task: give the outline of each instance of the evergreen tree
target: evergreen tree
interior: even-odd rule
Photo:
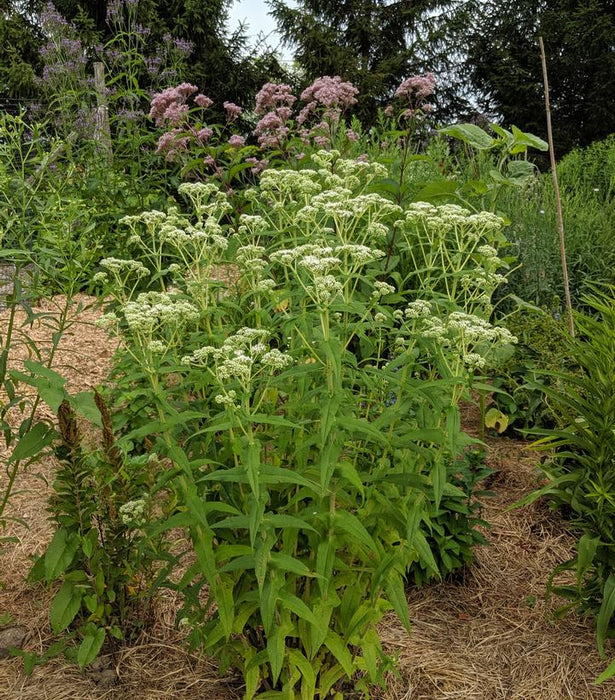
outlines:
[[[294,48],[296,60],[305,75],[306,83],[321,75],[339,75],[359,88],[359,112],[363,118],[369,120],[378,105],[387,100],[403,79],[414,73],[433,69],[434,62],[427,51],[430,45],[436,42],[434,9],[452,4],[430,0],[402,0],[395,2],[388,0],[298,0],[296,9],[289,7],[281,0],[268,0],[285,44]]]
[[[40,31],[36,23],[36,0],[0,0],[0,98],[5,106],[14,109],[18,109],[20,97],[33,97],[35,90],[35,73],[41,66],[38,50],[41,42]]]
[[[543,36],[546,49],[557,156],[561,156],[575,146],[584,146],[615,131],[615,0],[473,0],[465,4],[458,17],[461,34],[458,43],[466,47],[465,69],[478,95],[478,102],[488,114],[501,118],[503,122],[545,136],[544,97],[538,41],[539,34]]]

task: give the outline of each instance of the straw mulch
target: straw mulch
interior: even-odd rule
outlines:
[[[385,619],[380,630],[386,649],[398,658],[399,677],[390,676],[386,691],[375,690],[375,696],[384,700],[474,699],[487,700],[577,700],[615,697],[615,680],[596,687],[592,682],[605,666],[596,650],[592,620],[572,615],[561,621],[552,614],[562,600],[544,601],[545,583],[553,566],[569,558],[574,540],[566,531],[564,521],[543,502],[508,512],[504,509],[535,488],[539,480],[535,456],[521,443],[499,437],[489,441],[489,463],[494,471],[489,486],[496,495],[486,501],[483,516],[492,526],[486,534],[491,544],[477,548],[474,567],[452,580],[407,593],[413,632],[408,636],[393,615]],[[0,698],[9,700],[188,699],[230,700],[241,697],[242,689],[239,677],[219,678],[213,661],[187,651],[174,624],[178,601],[170,593],[161,598],[154,627],[136,644],[82,672],[61,658],[36,668],[30,677],[24,676],[21,659],[0,659]],[[42,550],[52,534],[44,513],[55,464],[48,458],[20,476],[18,488],[24,491],[13,499],[13,512],[28,522],[29,530],[10,525],[8,534],[19,538],[19,543],[4,545],[0,578],[0,613],[11,614],[10,627],[20,628],[25,635],[24,649],[42,653],[54,639],[47,618],[52,592],[24,583],[32,556]],[[104,333],[92,325],[98,312],[92,309],[79,312],[70,335],[64,338],[55,367],[67,377],[67,388],[74,393],[104,382],[114,347]],[[45,341],[51,331],[42,326],[27,330],[34,340]]]

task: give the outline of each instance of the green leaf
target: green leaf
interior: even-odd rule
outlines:
[[[377,551],[377,547],[375,542],[360,520],[354,515],[346,511],[337,510],[333,520],[336,527],[344,531],[357,541],[365,546],[372,551]]]
[[[72,623],[80,609],[84,590],[82,586],[77,585],[71,581],[65,581],[52,601],[50,612],[50,618],[53,630],[55,634],[59,634],[64,630]]]
[[[277,683],[284,664],[286,644],[285,643],[287,626],[283,625],[277,625],[274,629],[268,636],[267,641],[267,649],[269,661],[271,668],[272,679],[274,684]]]
[[[96,629],[96,630],[85,635],[78,650],[77,656],[77,660],[80,667],[83,668],[93,662],[98,655],[102,647],[106,637],[106,632],[104,628],[100,627]]]
[[[314,625],[319,626],[319,621],[310,609],[301,599],[285,590],[281,590],[279,593],[279,598],[285,608]]]
[[[442,197],[448,198],[456,194],[458,184],[456,180],[438,180],[427,184],[413,197],[414,201],[425,201],[430,202]]]
[[[283,514],[267,513],[264,519],[264,525],[271,525],[277,528],[291,528],[316,532],[316,530],[308,523],[304,520],[300,518]]]
[[[453,125],[439,129],[438,133],[446,135],[451,137],[456,138],[469,145],[480,150],[489,149],[494,145],[495,141],[490,135],[481,128],[473,124],[465,123],[463,124]]]
[[[244,696],[244,700],[252,700],[256,694],[259,686],[261,678],[259,665],[250,663],[256,655],[253,648],[248,648],[245,653],[244,660],[244,669],[243,676],[246,687]]]
[[[609,679],[615,675],[615,658],[602,673],[598,677],[595,681],[596,684],[600,684],[605,681]]]
[[[385,582],[385,589],[388,599],[399,619],[408,633],[410,633],[410,621],[407,601],[402,577],[397,571],[393,570],[388,575]]]
[[[615,610],[615,575],[609,574],[604,586],[602,603],[596,619],[597,640],[599,652],[603,659],[605,655],[604,644],[612,617]]]
[[[529,161],[523,160],[512,160],[507,165],[507,169],[510,177],[521,180],[531,177],[535,174],[536,166]]]
[[[72,562],[79,545],[79,537],[74,533],[69,533],[64,529],[60,528],[56,532],[44,556],[45,578],[48,583],[56,579],[65,572]]]
[[[535,149],[543,151],[548,151],[549,149],[548,143],[542,139],[532,134],[522,131],[517,127],[513,125],[512,128],[512,133],[514,137],[514,143],[511,152],[514,152],[514,148],[518,145],[535,148]]]
[[[295,649],[288,649],[286,652],[290,662],[299,670],[302,679],[301,688],[301,700],[313,700],[316,696],[316,674],[311,664],[301,652]]]
[[[69,398],[69,400],[76,412],[98,427],[102,427],[102,421],[100,412],[95,402],[93,393],[88,391],[80,392]]]
[[[327,648],[342,667],[347,677],[351,678],[354,672],[354,668],[352,656],[345,642],[341,637],[331,630],[330,629],[324,643]]]
[[[312,575],[310,570],[303,562],[289,555],[279,552],[271,554],[270,560],[272,565],[279,569],[293,573],[299,576],[308,576]]]
[[[217,583],[214,590],[216,602],[218,606],[218,613],[227,641],[230,637],[233,626],[235,608],[234,610],[233,589],[234,587],[232,579],[226,578],[221,578]]]
[[[22,436],[16,445],[9,459],[9,462],[16,462],[29,459],[39,454],[42,450],[53,442],[56,437],[57,433],[46,424],[42,422],[38,422]]]
[[[436,462],[431,471],[434,497],[434,504],[436,509],[439,509],[444,487],[446,483],[447,475],[446,463],[444,457],[440,454],[435,456]]]
[[[434,576],[439,577],[440,575],[438,567],[430,547],[423,533],[419,530],[415,531],[413,545],[419,556],[420,561]]]
[[[498,409],[494,407],[492,407],[485,413],[484,420],[485,427],[497,430],[497,432],[501,434],[506,431],[509,424],[509,420],[508,416]]]
[[[577,546],[577,580],[579,585],[581,585],[583,576],[593,562],[600,540],[600,536],[592,537],[585,533],[580,539]]]

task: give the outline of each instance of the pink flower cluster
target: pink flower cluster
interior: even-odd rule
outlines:
[[[306,145],[312,138],[316,146],[324,148],[330,145],[333,131],[340,121],[343,110],[357,103],[356,96],[359,90],[349,82],[342,81],[341,76],[323,76],[315,80],[312,85],[305,89],[301,95],[301,99],[307,102],[298,115],[296,120],[298,124],[304,124],[311,118],[318,118],[319,122],[310,128],[304,128],[298,133]],[[354,132],[350,132],[350,138],[354,138]]]
[[[412,76],[406,79],[400,84],[395,93],[395,97],[405,97],[412,101],[420,101],[425,99],[434,93],[436,85],[436,79],[432,72],[422,76]]]
[[[290,117],[290,109],[296,100],[296,98],[291,92],[291,88],[288,84],[266,83],[256,95],[255,114],[261,116],[270,111],[276,111],[281,108],[288,108],[288,115],[285,120]]]
[[[404,80],[395,91],[395,97],[401,98],[409,103],[409,107],[402,111],[400,115],[401,119],[410,119],[416,116],[423,116],[433,111],[434,106],[426,101],[428,97],[434,94],[436,85],[436,79],[432,72],[425,75],[420,75],[412,76]],[[393,116],[395,111],[392,105],[388,105],[384,110],[384,114],[389,117]]]
[[[206,109],[210,107],[213,103],[212,99],[202,94],[198,94],[200,95],[195,96],[194,101],[200,108]]]
[[[223,104],[226,113],[227,121],[231,122],[234,121],[242,114],[243,110],[242,108],[234,103],[227,101],[226,100]]]
[[[357,102],[355,97],[358,93],[358,89],[349,82],[342,81],[340,76],[323,76],[316,79],[313,84],[304,90],[301,95],[301,99],[306,102],[314,102],[327,107],[336,107],[344,109],[353,105]]]
[[[167,88],[154,96],[151,102],[149,115],[155,122],[157,126],[162,126],[169,125],[175,127],[179,125],[186,117],[189,109],[186,103],[189,97],[199,90],[197,87],[188,83],[183,83],[175,87]]]
[[[293,104],[296,100],[296,96],[292,95],[290,86],[285,84],[267,83],[261,89],[256,97],[255,113],[262,117],[256,126],[253,133],[257,138],[261,148],[280,148],[289,135],[289,129],[286,124],[291,116]]]
[[[172,162],[174,161],[179,151],[186,151],[190,140],[183,130],[178,128],[175,128],[170,131],[165,133],[159,138],[156,150],[156,154],[161,154],[165,156],[165,160]]]

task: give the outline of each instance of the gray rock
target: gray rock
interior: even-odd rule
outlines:
[[[17,626],[13,626],[0,629],[0,659],[10,657],[10,652],[9,651],[11,647],[21,648],[27,635],[27,630],[25,627]]]

